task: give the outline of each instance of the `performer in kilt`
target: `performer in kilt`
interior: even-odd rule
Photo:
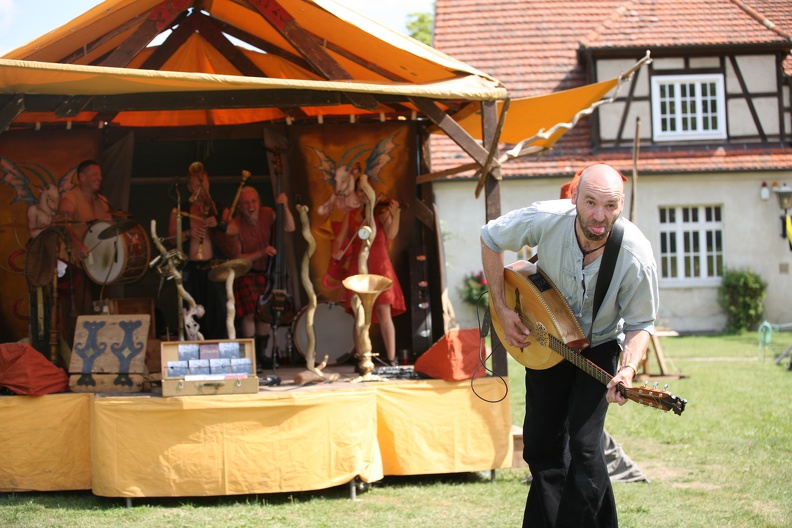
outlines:
[[[240,319],[240,335],[245,338],[255,337],[257,354],[260,366],[264,365],[264,355],[270,332],[270,324],[257,317],[257,307],[260,296],[266,292],[267,284],[266,273],[270,259],[276,255],[276,249],[271,243],[273,227],[281,228],[286,232],[293,232],[295,228],[295,221],[289,208],[287,196],[283,193],[276,197],[276,203],[283,204],[283,226],[275,226],[278,220],[274,209],[261,205],[260,196],[255,188],[247,186],[242,189],[239,199],[239,216],[230,220],[226,233],[230,240],[229,249],[231,258],[252,260],[251,271],[234,281],[234,289],[236,314]]]

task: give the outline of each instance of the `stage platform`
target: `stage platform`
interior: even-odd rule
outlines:
[[[0,491],[92,490],[98,496],[135,498],[144,497],[211,496],[320,490],[351,482],[356,478],[372,483],[386,476],[469,472],[511,467],[513,447],[509,401],[504,380],[491,377],[475,379],[473,392],[470,381],[415,380],[393,379],[377,382],[350,383],[355,376],[350,365],[329,369],[342,375],[339,381],[298,387],[292,380],[301,369],[278,369],[282,385],[260,388],[258,394],[164,398],[154,392],[125,395],[64,393],[39,397],[15,396],[0,397]]]

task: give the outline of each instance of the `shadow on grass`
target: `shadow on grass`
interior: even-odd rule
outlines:
[[[135,497],[130,500],[133,507],[180,508],[187,506],[197,508],[258,504],[263,505],[278,505],[296,502],[308,502],[315,499],[330,500],[350,500],[353,484],[357,495],[363,494],[372,487],[392,489],[473,483],[490,481],[490,472],[482,472],[408,476],[389,476],[375,483],[368,484],[358,481],[322,490],[311,491],[202,497]],[[28,504],[47,509],[82,511],[87,510],[111,510],[119,508],[126,508],[126,498],[103,497],[95,495],[89,490],[76,490],[78,491],[24,492],[0,493],[0,508],[17,505]]]

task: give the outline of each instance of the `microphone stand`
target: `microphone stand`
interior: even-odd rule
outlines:
[[[77,318],[77,312],[76,308],[74,290],[73,269],[74,263],[73,265],[71,249],[70,245],[67,245],[67,254],[69,265],[68,264],[69,278],[70,300],[70,318]]]
[[[183,234],[182,227],[182,213],[180,193],[180,175],[177,175],[176,192],[177,205],[176,224],[176,247],[180,255],[183,250],[183,243],[182,238]],[[177,289],[177,333],[179,340],[183,340],[184,320],[182,306],[182,298]],[[171,339],[169,335],[167,339]]]

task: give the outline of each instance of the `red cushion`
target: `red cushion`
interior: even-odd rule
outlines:
[[[69,381],[67,373],[53,364],[39,352],[30,345],[19,343],[0,344],[0,386],[5,387],[19,395],[29,395],[36,396],[69,391]]]
[[[486,370],[479,356],[480,337],[478,329],[452,329],[416,360],[414,370],[431,378],[440,379],[447,381],[458,381],[471,379],[475,374],[476,378],[486,375]]]

